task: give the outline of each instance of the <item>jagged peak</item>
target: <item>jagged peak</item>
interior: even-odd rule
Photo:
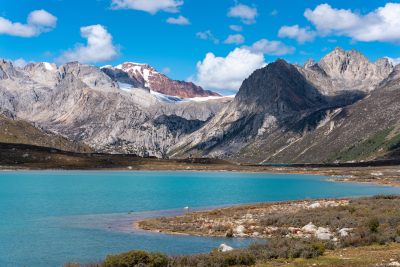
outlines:
[[[329,53],[324,56],[320,61],[320,63],[327,62],[325,61],[330,61],[335,58],[338,58],[342,60],[347,60],[351,59],[359,61],[359,60],[364,61],[368,61],[369,63],[369,59],[362,53],[355,49],[348,50],[344,50],[344,49],[340,47],[337,47]]]

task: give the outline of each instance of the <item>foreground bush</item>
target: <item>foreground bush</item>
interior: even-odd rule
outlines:
[[[172,257],[158,253],[151,253],[143,251],[132,251],[116,255],[108,255],[103,263],[89,265],[100,267],[190,267],[203,267],[207,266],[218,267],[241,266],[250,266],[254,265],[258,262],[264,262],[271,259],[286,258],[284,259],[303,258],[312,258],[320,256],[324,253],[326,245],[324,243],[314,240],[292,239],[273,239],[265,244],[255,244],[246,249],[240,249],[227,252],[220,252],[216,250],[208,254],[197,254],[193,255]],[[65,266],[72,267],[79,267],[79,265],[70,265]]]
[[[124,253],[117,255],[111,255],[107,256],[104,262],[103,267],[129,267],[140,266],[157,267],[161,267],[168,266],[169,262],[169,258],[165,255],[160,253],[150,253],[143,251],[132,251]]]
[[[320,256],[325,252],[325,244],[319,241],[312,240],[294,239],[272,239],[271,241],[265,244],[258,244],[252,245],[249,249],[254,256],[255,254],[258,260],[265,261],[270,259],[285,258],[285,259],[292,258],[312,258]]]

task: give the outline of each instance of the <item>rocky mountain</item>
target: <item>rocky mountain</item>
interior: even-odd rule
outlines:
[[[395,67],[386,58],[371,62],[357,50],[347,51],[337,48],[316,62],[310,59],[304,66],[290,64],[283,60],[278,60],[256,71],[244,81],[235,98],[221,97],[190,83],[174,81],[159,73],[146,64],[125,63],[115,67],[108,66],[101,68],[73,62],[60,66],[47,63],[32,63],[23,68],[17,68],[7,61],[0,61],[0,113],[5,118],[2,125],[19,133],[28,132],[28,136],[39,136],[44,133],[52,139],[59,140],[60,136],[73,144],[85,144],[95,151],[110,153],[129,153],[138,155],[176,158],[199,157],[209,157],[256,163],[319,163],[340,161],[344,162],[400,157],[400,66]],[[33,144],[32,138],[20,136],[17,142]],[[45,145],[53,142],[43,141]]]
[[[130,62],[126,62],[115,67],[110,66],[106,66],[101,69],[115,81],[126,87],[131,87],[148,88],[153,91],[167,95],[183,98],[203,97],[212,96],[219,96],[219,94],[204,89],[190,82],[172,80],[166,76],[158,72],[149,65]]]
[[[224,106],[232,99],[221,97],[210,98],[183,99],[162,94],[147,88],[126,87],[113,79],[99,68],[74,62],[63,65],[58,67],[48,63],[34,63],[27,65],[24,69],[14,67],[11,62],[2,60],[0,64],[0,113],[7,114],[19,120],[25,121],[55,135],[60,135],[74,142],[84,143],[97,152],[126,153],[163,157],[171,146],[186,135],[198,129]]]
[[[318,62],[309,61],[303,66],[295,66],[279,60],[255,72],[243,83],[233,102],[226,107],[202,127],[171,148],[170,156],[175,157],[202,156],[227,158],[240,161],[261,163],[276,162],[317,163],[339,161],[364,160],[395,155],[400,143],[400,90],[399,67],[394,68],[387,59],[381,59],[375,62],[369,62],[367,58],[355,50],[347,51],[337,48]]]

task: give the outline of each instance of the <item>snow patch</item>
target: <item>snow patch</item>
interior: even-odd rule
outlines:
[[[134,90],[134,86],[130,84],[119,82],[117,82],[120,89],[125,91],[130,92],[133,88]]]
[[[212,96],[202,97],[186,98],[185,100],[189,101],[200,102],[204,102],[206,101],[219,99],[224,98],[233,98],[236,96],[234,95],[231,95],[227,96]]]
[[[43,62],[43,64],[46,70],[51,71],[55,69],[55,67],[51,64],[47,62]]]
[[[183,101],[181,100],[183,99],[178,97],[166,95],[161,93],[150,90],[150,94],[151,94],[157,98],[159,100],[163,102],[170,103],[175,103]]]

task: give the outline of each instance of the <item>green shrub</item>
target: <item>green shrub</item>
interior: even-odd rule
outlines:
[[[316,242],[312,244],[312,246],[313,250],[317,252],[318,255],[323,255],[326,249],[325,244],[321,242]]]
[[[111,255],[107,256],[104,262],[104,267],[131,267],[140,266],[157,267],[161,267],[168,266],[169,259],[166,255],[158,253],[150,253],[143,251],[132,251],[116,255]]]
[[[378,229],[380,225],[379,220],[376,218],[372,218],[368,221],[367,225],[370,231],[374,233],[378,232]]]
[[[324,243],[317,241],[312,240],[296,239],[279,238],[275,238],[264,244],[256,244],[252,245],[249,249],[252,254],[256,256],[257,259],[262,260],[266,260],[280,258],[312,258],[323,255],[325,248]]]

